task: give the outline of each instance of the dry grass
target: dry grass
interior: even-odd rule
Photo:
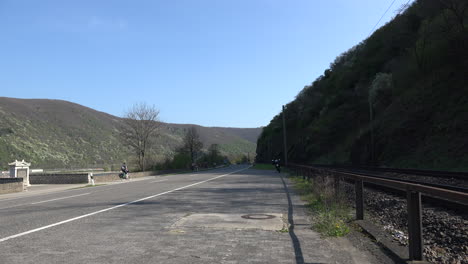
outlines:
[[[347,223],[351,220],[350,215],[350,209],[346,204],[344,196],[340,193],[335,193],[334,180],[326,175],[314,177],[314,179],[310,181],[305,180],[300,176],[291,178],[295,184],[296,188],[301,195],[302,200],[307,201],[307,205],[310,209],[312,213],[314,222],[312,227],[323,235],[328,236],[343,236],[349,233],[349,227]]]

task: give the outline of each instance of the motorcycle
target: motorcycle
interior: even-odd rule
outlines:
[[[279,174],[280,172],[281,174],[281,168],[278,162],[276,165],[275,163],[275,167]]]
[[[129,178],[129,172],[127,169],[124,173],[123,170],[120,174],[119,172],[119,178],[123,180],[126,179],[124,180],[128,180]]]
[[[275,168],[278,172],[279,173],[281,173],[280,160],[278,159],[279,160],[274,160],[274,164]]]

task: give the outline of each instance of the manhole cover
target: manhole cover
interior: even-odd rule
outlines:
[[[259,220],[263,220],[275,218],[275,216],[274,215],[262,214],[246,214],[248,215],[243,215],[240,217],[247,219]]]

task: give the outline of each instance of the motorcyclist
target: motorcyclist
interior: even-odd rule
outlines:
[[[277,159],[272,161],[275,167],[279,174],[281,172],[280,161],[280,159]]]
[[[124,162],[121,167],[122,175],[124,176],[121,178],[128,179],[128,174],[129,172],[128,167],[127,167],[125,162]]]

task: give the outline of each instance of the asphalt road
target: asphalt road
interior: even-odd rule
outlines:
[[[322,239],[308,228],[296,229],[297,235],[289,231],[253,229],[215,227],[203,224],[203,215],[212,214],[231,216],[250,214],[281,214],[292,217],[291,197],[286,193],[287,188],[278,173],[250,169],[246,166],[233,166],[226,168],[205,172],[156,177],[139,181],[72,190],[4,200],[0,200],[0,263],[227,263],[373,263],[364,254],[352,251],[346,252],[339,246]],[[190,215],[200,215],[198,221],[190,226]],[[296,225],[306,224],[303,216],[296,216]],[[176,225],[183,219],[189,224],[185,226]]]

